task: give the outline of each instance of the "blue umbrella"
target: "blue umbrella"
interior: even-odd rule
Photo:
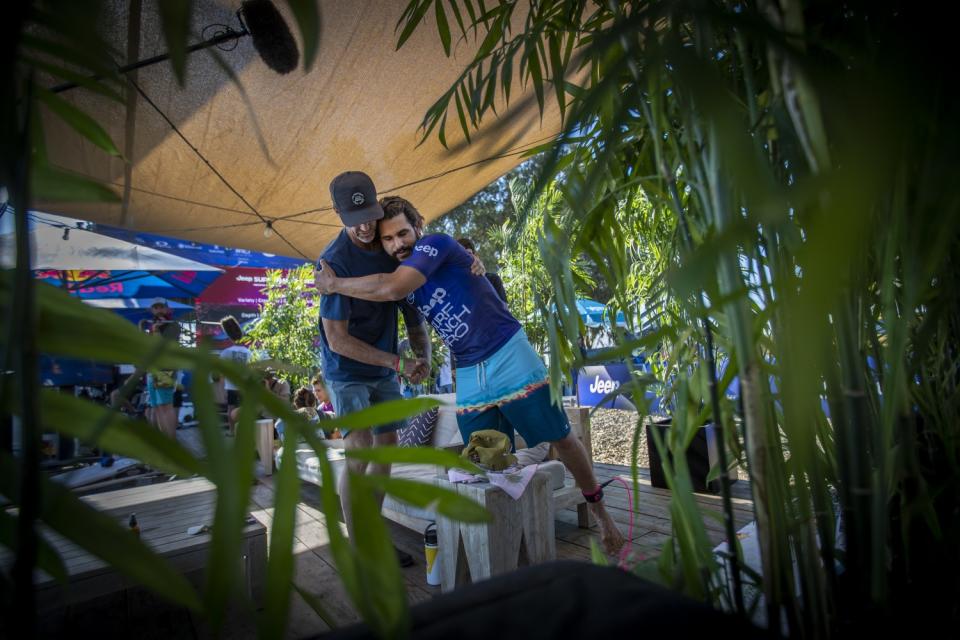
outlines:
[[[578,313],[586,326],[592,328],[596,328],[603,325],[606,308],[603,304],[591,299],[577,299],[576,304]]]

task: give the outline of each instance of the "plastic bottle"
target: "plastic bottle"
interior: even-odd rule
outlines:
[[[436,523],[430,523],[424,531],[424,542],[426,566],[426,576],[427,584],[434,586],[441,585],[440,560],[438,550],[438,540],[436,528]]]
[[[130,515],[128,523],[129,528],[133,532],[136,537],[140,538],[140,527],[137,519],[135,513]]]

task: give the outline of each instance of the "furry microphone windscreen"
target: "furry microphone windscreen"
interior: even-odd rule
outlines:
[[[279,74],[285,74],[295,69],[300,61],[297,45],[286,23],[280,13],[269,0],[245,0],[241,6],[244,22],[252,38],[254,46],[266,65]]]
[[[237,320],[232,316],[225,316],[220,322],[221,326],[227,335],[233,342],[237,342],[243,338],[243,332]]]

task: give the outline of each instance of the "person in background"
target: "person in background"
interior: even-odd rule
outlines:
[[[445,353],[443,362],[439,369],[437,381],[438,388],[438,392],[442,394],[452,393],[454,389],[452,370],[451,355],[449,349]]]
[[[312,381],[314,393],[317,400],[317,409],[321,419],[325,418],[333,418],[336,414],[327,389],[323,379],[319,374]],[[324,438],[339,440],[343,438],[339,428],[334,428],[332,432],[324,431]]]
[[[251,356],[250,348],[238,343],[243,337],[243,332],[237,320],[232,316],[227,316],[219,322],[232,345],[220,351],[220,358],[232,361],[244,366],[249,363]],[[237,412],[240,404],[240,395],[237,385],[228,378],[223,378],[223,388],[226,393],[227,414],[230,436],[235,433]]]
[[[293,400],[293,406],[296,412],[303,416],[309,423],[313,424],[319,422],[321,418],[318,412],[317,405],[317,399],[313,391],[307,387],[301,387],[295,392]],[[275,425],[275,429],[280,440],[284,440],[285,425],[283,419],[278,419]]]
[[[318,411],[333,415],[335,411],[330,399],[329,393],[322,377],[318,375],[312,381],[313,391],[317,401],[317,407]]]
[[[500,299],[507,304],[507,297],[502,279],[495,273],[488,272],[484,275],[490,282]],[[474,243],[470,238],[462,237],[456,240],[472,257],[476,257],[476,247]]]
[[[173,403],[173,397],[178,378],[178,372],[169,370],[157,370],[147,373],[147,388],[149,399],[148,419],[162,432],[175,440],[178,418]],[[173,314],[165,298],[156,298],[151,305],[152,319],[140,321],[140,327],[179,345],[180,331],[179,323],[173,320]]]

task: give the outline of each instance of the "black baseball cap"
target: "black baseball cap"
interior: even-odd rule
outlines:
[[[373,181],[365,173],[356,171],[349,171],[340,174],[331,181],[330,186],[331,196],[334,208],[340,217],[344,225],[351,227],[383,218],[384,212],[377,200],[377,193]]]

